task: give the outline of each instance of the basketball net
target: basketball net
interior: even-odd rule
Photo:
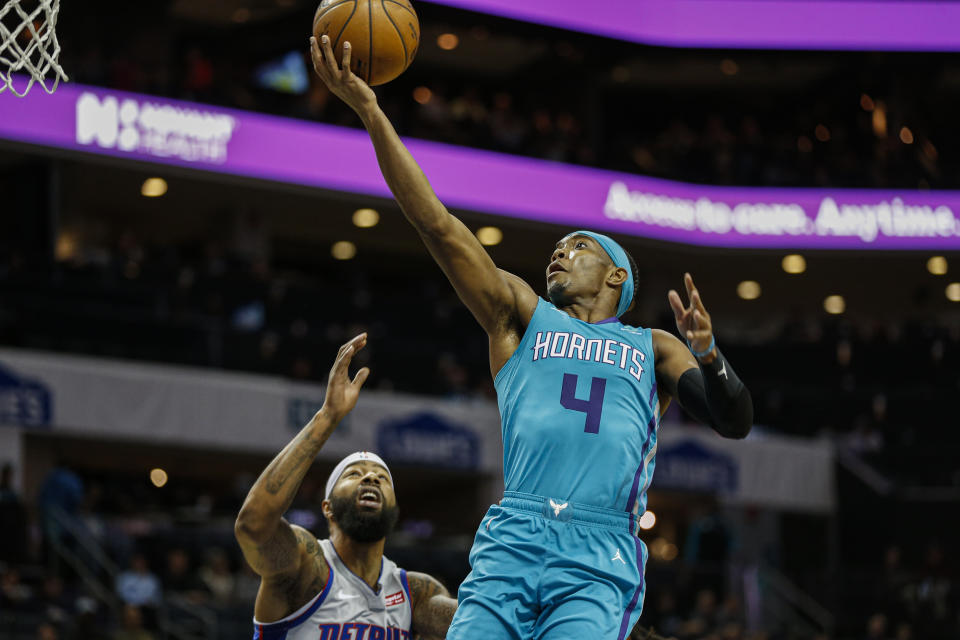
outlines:
[[[53,93],[61,80],[69,80],[58,62],[60,48],[56,34],[56,24],[61,0],[0,0],[3,5],[0,9],[0,95],[9,88],[13,94],[23,98],[37,81],[47,93]],[[28,73],[30,77],[22,93],[14,84],[14,73]]]

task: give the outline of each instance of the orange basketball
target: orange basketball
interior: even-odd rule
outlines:
[[[420,37],[420,26],[416,12],[408,0],[323,0],[315,14],[313,32],[318,41],[326,34],[329,38],[338,63],[342,63],[343,43],[350,42],[352,50],[351,57],[351,70],[372,86],[383,84],[396,78],[409,67],[418,49]]]

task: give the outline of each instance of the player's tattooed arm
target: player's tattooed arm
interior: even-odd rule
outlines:
[[[408,572],[407,577],[411,593],[413,614],[412,629],[415,634],[426,640],[441,639],[445,637],[457,607],[457,600],[451,597],[446,588],[436,579],[424,573]]]
[[[289,507],[314,459],[341,419],[355,406],[360,388],[370,372],[363,368],[351,382],[348,376],[348,368],[354,354],[366,344],[366,334],[360,334],[342,347],[330,373],[324,405],[314,417],[268,466],[251,488],[236,520],[235,535],[251,567],[263,577],[297,573],[309,553],[302,554],[301,549],[309,545],[309,540],[298,539],[294,529],[282,517]]]

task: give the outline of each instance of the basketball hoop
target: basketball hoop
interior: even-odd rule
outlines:
[[[34,83],[39,82],[47,93],[53,93],[61,80],[69,80],[58,62],[60,49],[56,33],[56,24],[61,0],[0,0],[5,3],[0,9],[0,95],[8,88],[19,97],[25,97]],[[28,73],[30,78],[21,93],[14,84],[14,73]]]

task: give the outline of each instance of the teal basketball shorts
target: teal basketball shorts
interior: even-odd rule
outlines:
[[[459,589],[459,605],[446,640],[569,640],[573,638],[596,640],[625,640],[641,614],[645,588],[643,574],[647,553],[644,543],[634,535],[635,518],[631,514],[516,492],[506,492],[500,504],[491,506],[480,525],[470,555],[471,572]]]

